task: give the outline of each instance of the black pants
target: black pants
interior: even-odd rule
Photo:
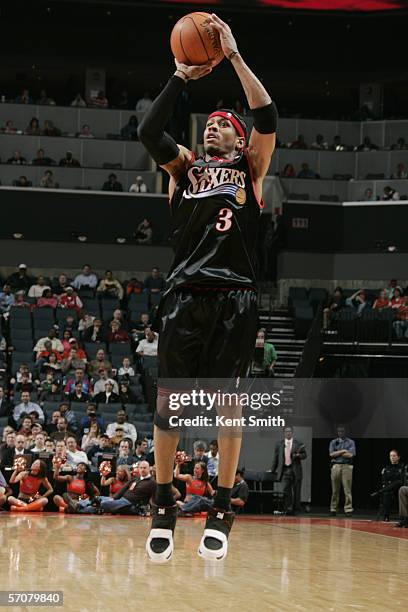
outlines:
[[[257,326],[257,294],[252,290],[198,290],[185,288],[174,292],[165,297],[159,307],[160,327],[158,351],[160,378],[226,378],[245,377],[248,373],[255,345]]]
[[[297,477],[292,466],[284,466],[283,474],[282,476],[283,492],[285,496],[285,507],[286,511],[293,512],[297,512],[301,510],[300,500],[300,496],[302,479]]]

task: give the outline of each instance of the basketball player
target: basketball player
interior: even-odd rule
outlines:
[[[170,175],[169,192],[174,234],[175,257],[167,278],[168,288],[160,306],[159,378],[234,378],[247,375],[257,332],[256,284],[253,259],[259,218],[262,206],[262,182],[267,172],[275,145],[277,110],[265,88],[243,60],[229,26],[213,14],[209,22],[219,32],[223,52],[232,65],[243,87],[254,121],[254,126],[248,141],[244,120],[231,110],[219,110],[209,115],[204,134],[204,157],[196,159],[193,152],[175,142],[164,128],[187,81],[196,80],[210,73],[213,66],[187,66],[176,61],[176,71],[145,115],[138,131],[140,139],[154,159]],[[159,386],[155,419],[154,440],[157,486],[151,529],[146,545],[147,554],[153,562],[164,563],[173,555],[173,535],[178,511],[172,493],[173,464],[179,435],[169,424],[168,396]],[[230,506],[230,499],[240,452],[241,437],[224,435],[219,434],[219,464],[218,485],[213,508],[209,510],[203,537],[197,553],[203,558],[220,560],[226,556],[228,539],[234,516]]]

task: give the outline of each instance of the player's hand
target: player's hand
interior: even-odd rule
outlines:
[[[232,53],[234,52],[238,53],[238,49],[236,41],[234,37],[228,24],[221,20],[217,15],[213,13],[208,19],[208,21],[213,28],[219,33],[221,46],[225,56],[229,58]]]
[[[211,62],[198,66],[189,66],[185,64],[181,63],[175,58],[176,69],[176,75],[181,77],[185,79],[185,81],[190,80],[197,80],[209,74],[212,70],[212,66]]]

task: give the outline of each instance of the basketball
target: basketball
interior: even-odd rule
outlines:
[[[182,17],[175,25],[171,34],[170,43],[173,54],[178,61],[187,65],[202,65],[213,59],[217,65],[223,59],[224,55],[221,46],[218,32],[208,23],[209,13],[195,12]]]

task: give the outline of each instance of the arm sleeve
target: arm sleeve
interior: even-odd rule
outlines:
[[[179,95],[185,86],[184,80],[178,76],[173,76],[156,99],[154,101],[144,117],[138,128],[138,135],[140,140],[153,158],[159,165],[163,165],[177,158],[179,153],[179,149],[175,141],[169,134],[163,130],[172,113]]]

